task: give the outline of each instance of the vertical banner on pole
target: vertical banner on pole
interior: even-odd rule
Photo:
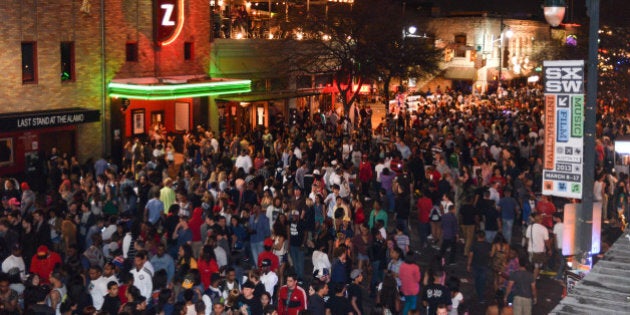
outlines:
[[[582,199],[584,123],[584,60],[565,60],[563,61],[544,61],[545,99],[544,134],[545,138],[544,151],[542,193],[546,195]]]

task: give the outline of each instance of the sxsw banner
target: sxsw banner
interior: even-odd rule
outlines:
[[[583,166],[584,106],[584,86],[585,72],[583,60],[564,60],[560,61],[543,61],[545,90],[544,131],[543,182],[542,194],[570,198],[582,199]]]

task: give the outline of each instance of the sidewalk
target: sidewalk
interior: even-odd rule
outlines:
[[[449,265],[445,266],[447,277],[454,276],[458,277],[461,281],[461,285],[460,289],[464,298],[464,304],[460,306],[461,315],[465,309],[470,315],[481,314],[486,314],[486,308],[492,304],[494,293],[492,290],[493,277],[489,274],[486,287],[487,287],[485,298],[487,304],[480,304],[475,292],[473,277],[466,269],[467,260],[463,255],[463,244],[458,242],[457,251],[457,261],[455,265]],[[562,298],[563,288],[561,284],[553,279],[554,274],[547,276],[541,274],[540,278],[537,282],[538,298],[538,303],[534,305],[532,314],[548,314],[559,302]],[[418,224],[414,217],[412,218],[410,226],[412,227],[410,234],[412,248],[416,253],[420,252],[417,262],[420,266],[422,272],[427,271],[431,258],[435,255],[439,254],[439,250],[429,247],[422,251],[418,251],[418,248],[413,247],[419,243],[417,231],[412,228]],[[514,232],[513,239],[521,239],[521,234],[520,227],[516,227]],[[420,306],[420,314],[425,314],[425,309]]]

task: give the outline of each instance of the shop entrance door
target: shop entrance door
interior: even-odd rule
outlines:
[[[62,153],[66,153],[71,156],[76,154],[76,136],[74,130],[65,130],[63,131],[59,131],[47,133],[43,133],[39,134],[39,141],[40,151],[45,153],[46,155],[50,154],[53,147],[57,148],[58,152]]]

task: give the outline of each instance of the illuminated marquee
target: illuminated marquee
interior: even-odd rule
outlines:
[[[154,0],[154,39],[159,46],[166,46],[174,42],[182,31],[184,24],[184,0]]]

